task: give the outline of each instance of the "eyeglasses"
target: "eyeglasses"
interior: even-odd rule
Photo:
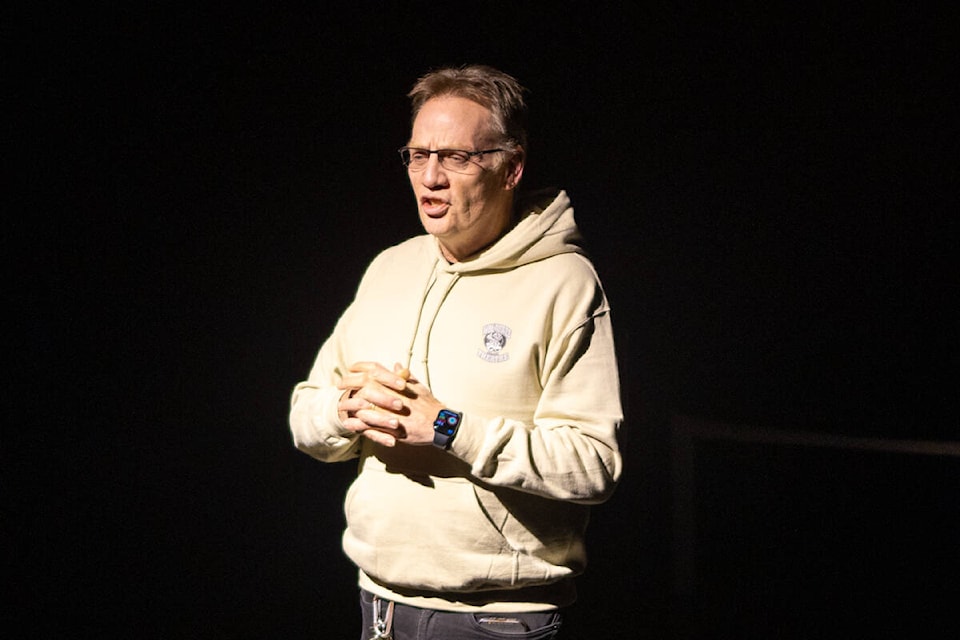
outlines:
[[[410,147],[403,147],[398,150],[404,165],[408,167],[410,171],[416,172],[425,169],[432,154],[437,154],[440,165],[447,170],[463,173],[469,172],[475,167],[481,167],[473,160],[487,154],[507,151],[503,149],[494,149],[471,151],[452,149],[443,149],[433,150]]]

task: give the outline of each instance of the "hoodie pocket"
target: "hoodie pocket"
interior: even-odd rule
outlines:
[[[589,513],[588,506],[545,498],[509,489],[473,487],[481,511],[503,539],[505,545],[515,553],[521,565],[517,570],[526,579],[552,579],[572,573],[579,573],[585,568],[586,556],[583,540]]]
[[[414,478],[373,468],[369,464],[351,486],[345,500],[347,527],[343,541],[346,554],[371,577],[392,585],[434,590],[454,590],[507,587],[514,584],[517,577],[517,560],[515,551],[509,546],[498,525],[504,519],[502,507],[491,514],[479,503],[472,483],[462,478]]]

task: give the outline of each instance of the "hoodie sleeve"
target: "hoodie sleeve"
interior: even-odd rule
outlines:
[[[621,475],[622,463],[619,441],[622,418],[618,372],[610,316],[598,283],[597,296],[601,301],[585,319],[554,341],[544,374],[544,386],[531,424],[500,417],[484,417],[466,414],[460,430],[451,447],[453,453],[470,464],[474,476],[491,485],[509,487],[550,498],[585,503],[599,503],[610,497]]]
[[[338,414],[338,404],[342,391],[336,387],[343,374],[342,367],[341,339],[343,328],[348,321],[352,308],[348,308],[338,323],[334,331],[321,348],[307,380],[296,384],[292,395],[289,421],[294,442],[297,448],[315,458],[330,462],[350,459],[358,455],[359,436],[343,427]]]

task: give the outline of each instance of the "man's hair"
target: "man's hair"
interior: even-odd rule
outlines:
[[[412,120],[415,120],[421,108],[430,99],[445,96],[453,96],[467,99],[477,103],[491,111],[494,130],[502,139],[501,143],[515,151],[520,147],[527,151],[525,88],[513,77],[492,67],[481,65],[467,65],[460,67],[447,67],[431,71],[418,80],[408,95],[412,102]]]

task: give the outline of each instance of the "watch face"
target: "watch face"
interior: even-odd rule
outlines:
[[[445,409],[441,410],[434,424],[435,431],[450,436],[456,432],[460,417],[457,413]]]

